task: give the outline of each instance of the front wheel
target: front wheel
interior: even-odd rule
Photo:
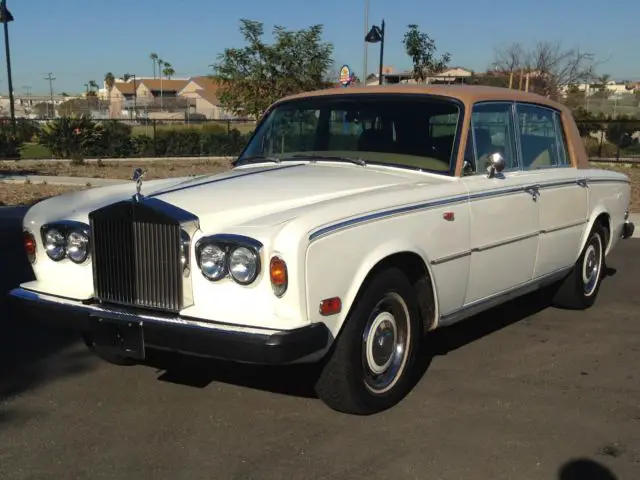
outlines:
[[[585,309],[590,307],[594,304],[599,292],[605,268],[605,259],[604,254],[606,247],[606,231],[600,224],[596,224],[590,233],[585,246],[570,274],[561,284],[553,300],[554,305],[562,308],[575,309]]]
[[[393,268],[379,273],[367,284],[346,320],[335,346],[316,383],[316,391],[320,399],[331,408],[341,412],[364,415],[376,413],[389,408],[401,401],[412,388],[417,354],[422,332],[417,303],[410,282],[400,270]]]

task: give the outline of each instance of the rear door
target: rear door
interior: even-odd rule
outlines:
[[[523,170],[534,180],[538,193],[540,235],[534,277],[537,278],[552,274],[568,266],[572,265],[575,261],[587,219],[588,209],[588,191],[586,183],[579,181],[577,169],[571,167],[561,114],[557,111],[544,106],[525,103],[516,103],[516,110],[518,133],[518,141]]]

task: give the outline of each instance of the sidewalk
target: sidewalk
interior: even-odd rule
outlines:
[[[631,213],[630,216],[630,220],[634,223],[635,227],[635,230],[633,235],[632,238],[640,238],[640,213]]]

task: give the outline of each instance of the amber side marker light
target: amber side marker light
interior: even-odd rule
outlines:
[[[326,316],[332,315],[340,313],[342,305],[340,297],[333,297],[321,301],[319,310],[320,310],[321,315]]]
[[[278,256],[273,256],[270,261],[270,278],[273,291],[276,296],[281,297],[286,291],[288,284],[288,276],[286,262]]]
[[[37,249],[35,237],[31,232],[25,231],[23,233],[23,241],[24,249],[30,263],[34,264],[36,257],[36,247]]]

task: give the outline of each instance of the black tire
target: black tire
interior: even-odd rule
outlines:
[[[606,230],[598,222],[592,229],[581,254],[568,277],[563,280],[559,285],[552,302],[554,306],[567,309],[581,310],[591,307],[597,299],[605,269],[605,252],[607,245],[607,240]]]
[[[92,354],[104,361],[111,364],[119,366],[132,366],[138,363],[135,359],[120,355],[109,353],[102,350],[99,345],[95,343],[91,337],[87,335],[83,335],[83,339],[86,345]]]
[[[315,386],[318,397],[331,408],[341,412],[360,415],[370,415],[387,409],[399,403],[409,392],[415,383],[416,360],[423,333],[416,298],[409,280],[399,269],[390,268],[375,275],[364,288],[353,306],[321,372]],[[385,338],[390,332],[394,340],[384,345]],[[403,343],[405,348],[398,348]],[[370,366],[375,366],[376,373]]]

